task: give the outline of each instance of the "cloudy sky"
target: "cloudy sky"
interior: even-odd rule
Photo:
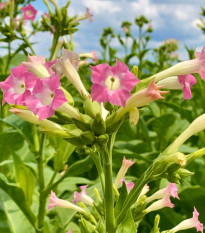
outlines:
[[[151,19],[154,30],[149,47],[156,47],[163,41],[170,38],[174,38],[179,41],[180,51],[180,59],[187,59],[187,55],[184,48],[185,44],[192,48],[200,50],[205,43],[205,36],[196,25],[199,20],[201,10],[201,6],[205,7],[205,2],[202,0],[72,0],[68,11],[68,15],[81,14],[85,13],[85,7],[88,7],[94,16],[94,20],[91,24],[88,20],[83,21],[79,27],[79,31],[74,36],[75,48],[76,52],[87,52],[95,49],[100,55],[100,47],[99,42],[100,34],[103,30],[103,28],[111,26],[116,33],[122,32],[121,25],[121,21],[129,21],[134,22],[135,16],[145,15],[149,19]],[[39,44],[34,46],[38,55],[46,55],[51,44],[52,35],[43,33],[45,34],[36,35],[33,41],[39,41]],[[38,15],[46,11],[46,7],[43,5],[42,0],[38,0],[32,3],[35,8],[39,11]],[[62,6],[67,2],[64,0],[58,0],[58,4]],[[118,47],[117,40],[114,46]],[[133,32],[137,28],[133,27]]]

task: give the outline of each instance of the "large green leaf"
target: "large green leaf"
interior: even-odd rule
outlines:
[[[31,169],[25,165],[24,164],[18,156],[17,154],[13,153],[14,166],[15,168],[16,180],[17,182],[24,192],[25,198],[27,203],[30,205],[32,204],[32,200],[35,184],[35,178],[33,173]]]
[[[3,199],[2,198],[0,193],[0,233],[15,233],[15,230],[14,230],[12,225],[9,219],[7,211],[4,205]]]
[[[24,214],[28,220],[31,224],[33,226],[35,226],[35,221],[36,221],[35,217],[26,201],[24,193],[22,189],[15,184],[11,183],[8,182],[6,178],[3,174],[0,174],[0,188],[12,198],[12,199],[18,206]]]

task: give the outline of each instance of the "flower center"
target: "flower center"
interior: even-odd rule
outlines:
[[[49,88],[44,88],[44,90],[42,92],[35,95],[36,97],[37,98],[38,98],[42,105],[49,105],[53,102],[54,94]]]
[[[105,85],[111,90],[115,90],[119,88],[120,86],[120,82],[119,78],[117,78],[113,76],[108,76],[105,82]]]
[[[13,85],[13,89],[16,94],[20,95],[24,93],[26,89],[25,84],[23,80],[18,80],[15,76],[13,79],[14,84]]]
[[[30,10],[27,10],[26,12],[28,16],[32,16],[33,14],[34,13]]]

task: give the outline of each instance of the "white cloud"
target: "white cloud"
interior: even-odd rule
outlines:
[[[87,7],[90,8],[93,13],[97,14],[102,13],[100,14],[107,12],[105,13],[109,13],[120,12],[122,10],[120,6],[119,5],[121,4],[117,4],[111,1],[105,0],[107,1],[93,0],[83,0],[83,4]]]

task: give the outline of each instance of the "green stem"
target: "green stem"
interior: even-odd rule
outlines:
[[[122,221],[126,215],[127,212],[136,201],[143,187],[150,181],[153,174],[152,170],[152,166],[150,166],[144,173],[136,182],[134,187],[130,193],[127,197],[124,204],[123,208],[117,217],[116,222],[118,226]]]
[[[55,178],[58,172],[56,171],[55,170],[49,182],[48,187],[50,187],[52,185]],[[50,191],[49,189],[48,191]]]
[[[47,7],[50,15],[51,14],[53,13],[49,4],[47,0],[43,0],[44,3]]]
[[[55,34],[54,34],[52,46],[51,51],[50,59],[48,60],[51,60],[55,51],[55,49],[57,45],[59,37],[59,35]]]
[[[28,40],[27,37],[26,37],[22,35],[22,40],[27,44],[31,51],[33,55],[36,55],[32,47],[32,46]]]
[[[36,125],[33,124],[31,125],[33,138],[34,149],[35,153],[38,153],[39,151],[39,140],[37,130]]]
[[[107,150],[107,148],[106,147],[103,151],[104,165],[105,184],[105,192],[104,196],[105,208],[105,217],[106,229],[106,233],[115,233],[115,227],[114,208],[114,196],[113,191],[112,172],[112,157],[111,150]]]
[[[38,165],[39,183],[39,191],[40,193],[39,198],[39,202],[38,219],[38,228],[36,231],[36,233],[43,233],[44,221],[45,210],[46,200],[46,196],[44,190],[45,186],[44,179],[44,159],[44,150],[46,139],[46,135],[44,134],[42,134],[41,142],[39,152],[37,159]]]
[[[105,178],[103,172],[102,164],[101,163],[100,155],[101,154],[97,153],[93,155],[91,155],[95,163],[101,182],[101,186],[102,186],[103,193],[105,193]]]
[[[11,44],[12,43],[8,42],[8,54],[7,63],[5,67],[5,74],[7,74],[9,70],[9,67],[11,59]]]

